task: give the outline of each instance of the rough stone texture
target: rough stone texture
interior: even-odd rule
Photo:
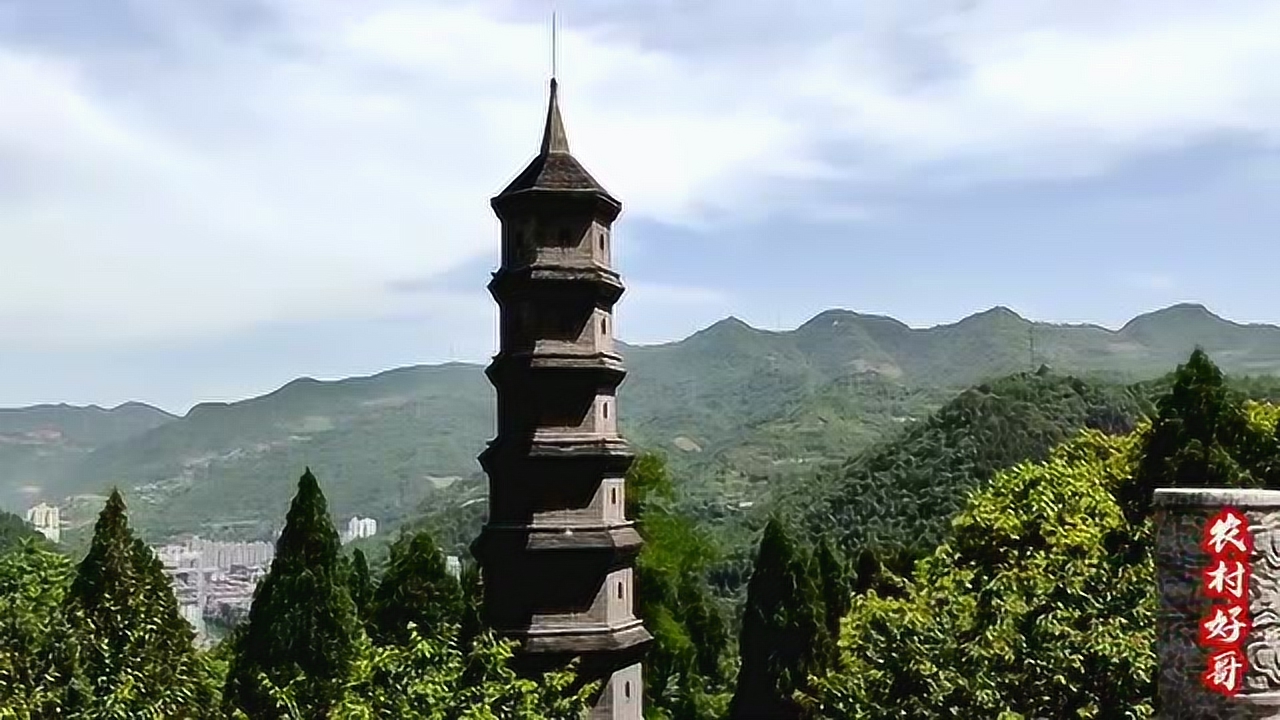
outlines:
[[[1155,493],[1156,523],[1155,563],[1160,600],[1157,623],[1158,686],[1157,695],[1158,717],[1164,720],[1238,720],[1280,717],[1280,611],[1280,503],[1280,491],[1238,490],[1161,489]],[[1225,507],[1234,507],[1247,517],[1255,543],[1249,592],[1250,615],[1255,626],[1243,645],[1249,665],[1241,693],[1232,699],[1205,689],[1201,681],[1209,651],[1198,643],[1199,624],[1216,601],[1204,595],[1202,574],[1211,561],[1200,545],[1206,524]]]

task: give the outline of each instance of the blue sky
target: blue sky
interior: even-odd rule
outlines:
[[[792,327],[833,306],[892,315],[916,326],[950,322],[1000,303],[1036,320],[1120,325],[1134,315],[1181,301],[1200,302],[1234,321],[1280,322],[1280,144],[1280,2],[969,0],[960,1],[560,0],[562,105],[574,153],[624,204],[616,259],[631,289],[619,308],[618,333],[631,343],[675,340],[730,314],[762,327]],[[486,203],[528,160],[539,142],[549,67],[549,1],[252,0],[176,3],[166,0],[0,1],[0,404],[151,402],[180,413],[198,401],[236,399],[268,391],[299,375],[334,378],[419,362],[484,361],[495,348],[495,311],[483,287],[496,261],[496,224]]]

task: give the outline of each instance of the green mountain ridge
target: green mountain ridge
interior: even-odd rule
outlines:
[[[675,343],[623,347],[630,373],[619,398],[623,432],[640,448],[665,451],[691,503],[716,516],[761,499],[790,478],[841,461],[938,408],[965,387],[1046,364],[1061,372],[1131,381],[1153,379],[1173,369],[1198,344],[1232,374],[1280,374],[1280,326],[1234,324],[1197,305],[1178,305],[1134,318],[1117,331],[1090,325],[1033,323],[1002,306],[933,328],[912,328],[890,317],[829,309],[791,331],[764,331],[730,317]],[[82,414],[96,418],[126,410],[111,431],[96,430],[72,450],[52,442],[27,446],[20,456],[0,441],[0,503],[19,509],[32,502],[105,491],[114,484],[126,492],[138,526],[150,534],[190,531],[264,536],[288,500],[292,480],[306,464],[316,470],[339,520],[357,513],[393,523],[423,507],[474,498],[482,482],[475,458],[494,431],[492,391],[478,364],[403,367],[372,376],[333,381],[298,379],[269,394],[239,402],[200,404],[179,419],[157,410],[133,404],[107,411],[85,407]],[[60,424],[48,421],[51,406],[0,411],[0,429],[43,427],[71,436],[77,409],[52,406],[70,414]],[[72,525],[92,518],[69,508]]]

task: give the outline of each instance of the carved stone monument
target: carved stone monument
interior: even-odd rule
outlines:
[[[1163,720],[1280,720],[1280,491],[1225,489],[1178,489],[1155,490],[1155,557],[1159,599],[1157,623],[1157,717]],[[1218,586],[1211,580],[1214,567],[1225,569],[1233,564],[1245,587],[1239,607],[1248,608],[1236,650],[1213,646],[1213,636],[1228,624],[1214,621],[1226,618],[1232,605],[1229,595],[1219,592],[1226,574],[1217,573]],[[1206,533],[1224,514],[1228,520],[1238,516],[1245,521],[1243,544],[1235,559],[1219,562]],[[1213,691],[1206,676],[1214,666],[1214,658],[1237,653],[1240,659],[1236,694]],[[1237,667],[1236,663],[1219,663],[1220,670]]]

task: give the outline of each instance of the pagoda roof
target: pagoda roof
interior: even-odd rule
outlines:
[[[557,82],[553,77],[550,83],[550,95],[547,115],[540,152],[520,174],[497,196],[495,200],[526,191],[591,192],[617,203],[571,154],[558,102]]]

